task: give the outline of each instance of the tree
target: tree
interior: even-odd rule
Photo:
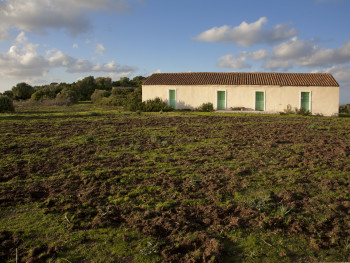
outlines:
[[[91,96],[91,100],[93,103],[97,103],[101,100],[103,99],[101,98],[105,98],[110,96],[110,92],[105,90],[99,90],[97,88]]]
[[[4,92],[3,95],[5,95],[11,98],[12,99],[13,98],[13,94],[12,90],[8,90]]]
[[[124,77],[120,78],[120,80],[113,82],[113,86],[129,87],[132,87],[133,86],[132,81],[129,81],[131,80],[127,77]]]
[[[90,98],[96,88],[95,80],[93,76],[90,76],[83,79],[72,85],[72,89],[75,90],[78,95],[79,100],[90,100]]]
[[[35,91],[34,88],[26,83],[22,82],[23,83],[18,83],[17,85],[12,88],[13,95],[15,100],[21,99],[25,100],[30,98],[31,96],[34,92]]]
[[[62,88],[61,92],[57,94],[56,99],[64,100],[68,100],[72,103],[76,103],[78,101],[79,97],[79,96],[76,91],[70,85],[63,83],[61,83],[60,86]]]
[[[13,112],[14,110],[13,102],[11,98],[5,95],[0,95],[0,112]]]
[[[138,76],[134,77],[132,81],[135,87],[141,87],[142,85],[142,84],[146,78],[146,77],[141,76]]]
[[[142,92],[141,88],[137,88],[135,91],[128,94],[124,103],[123,107],[127,110],[133,111],[142,110],[143,105],[142,104]]]
[[[102,90],[111,90],[112,88],[112,81],[110,77],[99,77],[95,79],[95,83],[97,87],[95,88]]]
[[[115,81],[111,84],[114,86],[131,87],[141,87],[143,82],[146,78],[147,77],[140,76],[136,76],[131,80],[127,77],[123,77],[119,79],[121,80]]]
[[[54,84],[55,85],[50,84],[50,85],[37,88],[37,91],[34,92],[31,97],[31,100],[38,101],[40,100],[41,101],[45,99],[55,99],[57,94],[62,90],[62,87],[60,85]]]

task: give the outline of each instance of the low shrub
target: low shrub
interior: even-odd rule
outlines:
[[[9,97],[5,95],[0,95],[0,112],[13,112],[15,111],[12,99]]]
[[[78,95],[76,91],[70,88],[63,88],[56,96],[56,100],[65,100],[70,101],[71,104],[78,102]]]
[[[31,100],[34,101],[38,101],[48,99],[55,99],[58,93],[59,93],[62,91],[62,87],[59,86],[59,85],[56,85],[52,86],[48,86],[40,89],[35,92],[31,95]]]
[[[126,98],[123,103],[123,106],[125,110],[131,111],[135,111],[139,110],[144,111],[143,107],[142,98],[142,90],[141,88],[137,88],[136,90],[128,94],[127,94]]]
[[[288,104],[286,109],[284,109],[284,113],[287,114],[294,114],[295,112],[293,110],[291,105],[289,104]]]
[[[71,100],[68,98],[56,98],[54,99],[46,99],[40,102],[35,103],[38,105],[47,106],[69,106],[73,104]]]
[[[104,97],[100,100],[97,103],[101,105],[110,106],[123,106],[124,102],[125,102],[125,98],[121,96],[110,95],[109,97]]]
[[[112,89],[111,94],[115,96],[120,95],[124,96],[125,97],[129,94],[134,92],[136,90],[133,88],[119,88],[117,87]]]
[[[102,99],[109,97],[111,93],[108,91],[104,90],[100,90],[96,89],[91,96],[91,101],[94,103],[99,103],[103,100]]]
[[[158,112],[162,111],[165,112],[172,111],[173,109],[172,107],[165,102],[163,101],[159,98],[155,98],[155,99],[148,100],[144,102],[142,102],[142,111],[149,112]]]
[[[311,114],[311,112],[302,107],[300,109],[296,108],[295,109],[295,113],[298,115],[306,116],[310,116]]]
[[[344,105],[340,105],[339,108],[339,113],[341,113],[350,114],[350,104],[346,104]]]
[[[208,102],[209,103],[204,103],[197,108],[196,110],[202,112],[210,112],[214,111],[214,108],[212,103]]]
[[[124,102],[125,102],[126,98],[125,96],[118,95],[114,95],[112,94],[109,98],[108,105],[113,106],[123,106]]]
[[[50,100],[45,100],[41,103],[43,103],[43,105],[50,106],[69,106],[73,104],[73,101],[69,98],[59,98],[61,97]]]
[[[68,98],[56,98],[54,99],[45,99],[41,101],[34,101],[30,100],[24,101],[14,101],[15,106],[21,106],[30,107],[35,106],[33,107],[40,106],[69,106],[73,104],[73,102]]]

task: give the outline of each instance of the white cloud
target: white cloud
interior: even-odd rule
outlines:
[[[62,51],[58,51],[46,59],[48,60],[50,66],[53,67],[65,67],[69,68],[77,61],[74,58],[66,54],[65,55]]]
[[[252,66],[246,62],[250,59],[256,61],[263,60],[268,54],[269,53],[265,50],[261,49],[253,52],[249,52],[245,51],[241,52],[236,56],[230,54],[220,57],[217,61],[217,65],[218,67],[231,68],[238,69],[249,68]]]
[[[261,49],[253,52],[245,52],[244,55],[245,53],[247,57],[252,59],[253,60],[258,61],[263,59],[267,57],[268,53],[268,51]]]
[[[109,77],[114,80],[117,80],[123,77],[129,77],[131,76],[133,72],[124,72],[118,73],[112,72],[114,73],[109,73],[105,76],[108,77]]]
[[[293,65],[290,61],[286,60],[282,60],[269,58],[263,64],[263,68],[265,69],[277,71],[286,71],[293,67]]]
[[[100,56],[104,56],[104,51],[107,49],[100,43],[96,45],[95,49],[95,53],[99,54]]]
[[[350,40],[342,46],[334,49],[329,49],[316,45],[314,40],[300,40],[296,37],[295,37],[273,48],[273,53],[272,57],[267,60],[264,66],[269,69],[274,69],[279,67],[284,68],[288,68],[293,64],[298,66],[313,67],[327,67],[331,66],[335,64],[342,64],[350,62]]]
[[[55,0],[59,3],[70,6],[72,5],[76,8],[92,10],[98,11],[99,10],[107,11],[112,12],[126,12],[131,11],[131,6],[127,3],[132,1],[122,0],[73,0],[75,1],[67,0]]]
[[[101,65],[99,64],[92,66],[92,71],[100,72],[117,73],[119,74],[124,73],[132,74],[131,73],[137,70],[137,67],[121,65],[118,64],[113,61],[107,63],[105,63]]]
[[[276,46],[274,46],[270,52],[263,49],[252,52],[244,51],[240,52],[236,55],[228,54],[218,58],[217,63],[218,67],[232,68],[236,69],[251,68],[249,60],[262,61],[262,67],[266,70],[285,71],[289,70],[295,66],[311,68],[325,68],[337,65],[342,65],[350,62],[350,41],[348,41],[342,46],[334,48],[326,48],[318,45],[314,39],[302,40],[298,39],[298,37],[292,37],[292,38]]]
[[[19,47],[15,46],[11,46],[7,53],[0,53],[0,78],[14,78],[19,77],[23,78],[31,76],[45,76],[49,69],[49,63],[44,57],[39,55],[35,52],[29,51],[23,52]]]
[[[342,83],[345,84],[350,90],[350,65],[334,65],[334,66],[327,68],[314,70],[313,73],[321,73],[319,72],[331,73],[337,81],[338,83]]]
[[[19,43],[23,43],[27,42],[28,39],[27,38],[25,35],[25,32],[22,31],[16,38],[16,42]]]
[[[296,37],[293,37],[293,38],[273,48],[273,52],[275,57],[277,57],[281,59],[292,59],[299,58],[307,56],[313,52],[315,48],[315,44],[313,40],[300,40]]]
[[[229,68],[240,69],[245,68],[249,68],[252,66],[246,62],[246,57],[239,56],[235,57],[233,55],[229,54],[221,57],[217,60],[217,66],[220,67]]]
[[[146,72],[143,74],[142,75],[146,77],[147,77],[155,73],[162,73],[162,70],[161,69],[157,69],[157,70],[150,72]]]
[[[208,30],[203,32],[194,39],[199,41],[210,42],[232,42],[240,46],[250,46],[255,44],[266,43],[274,43],[285,40],[297,34],[297,32],[294,28],[290,28],[290,24],[279,24],[270,29],[263,28],[263,25],[267,23],[267,17],[262,17],[254,22],[250,24],[244,21],[240,25],[233,28],[227,25],[219,27],[214,27]]]
[[[122,65],[117,64],[113,61],[106,63],[102,64],[93,64],[91,61],[83,59],[76,59],[59,51],[48,59],[52,67],[65,67],[69,73],[80,73],[97,72],[116,73],[120,74],[122,73],[126,73],[130,74],[138,69],[137,67]]]
[[[75,43],[71,46],[75,49],[77,49],[79,47],[77,43]]]
[[[46,56],[39,55],[38,50],[39,45],[25,42],[27,41],[25,34],[21,33],[18,38],[20,39],[19,43],[14,45],[9,48],[8,52],[0,53],[0,78],[5,79],[19,79],[41,77],[46,76],[52,69],[59,68],[65,68],[67,73],[83,73],[102,72],[110,74],[124,74],[129,75],[136,71],[137,67],[122,65],[117,64],[113,61],[99,65],[101,64],[95,64],[88,60],[79,58],[75,58],[58,50],[46,50]]]
[[[322,69],[314,70],[315,73],[322,72],[331,73],[338,83],[339,83],[340,87],[340,104],[346,104],[350,103],[350,65],[334,65],[334,66],[324,69]]]
[[[300,59],[295,62],[299,65],[311,67],[320,66],[329,66],[333,64],[341,64],[345,63],[350,62],[350,42],[349,40],[346,44],[340,47],[333,49],[328,49],[321,47],[316,47],[312,53],[308,56]]]
[[[0,15],[1,19],[0,24],[0,40],[4,40],[7,39],[9,29],[14,28],[27,32],[36,33],[45,33],[49,29],[63,29],[73,36],[89,31],[92,27],[89,17],[86,13],[86,11],[95,12],[105,11],[112,12],[126,12],[131,10],[129,3],[133,0],[77,0],[73,1],[69,0],[8,0],[4,2],[0,2]]]

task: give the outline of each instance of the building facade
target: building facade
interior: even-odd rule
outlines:
[[[142,87],[142,100],[144,101],[158,97],[170,104],[175,109],[193,109],[199,107],[201,104],[209,102],[213,104],[216,110],[224,110],[226,111],[239,109],[249,111],[282,112],[289,107],[298,109],[303,108],[309,111],[313,114],[321,114],[327,116],[337,116],[339,109],[339,85],[331,74],[321,73],[237,73],[233,72],[221,73],[204,73],[157,73],[150,76],[144,83]]]

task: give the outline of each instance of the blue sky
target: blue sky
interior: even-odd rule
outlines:
[[[70,83],[87,76],[110,76],[114,81],[122,77],[146,76],[155,72],[224,72],[228,71],[247,72],[331,72],[341,86],[340,104],[350,103],[350,0],[247,0],[243,1],[225,0],[76,0],[0,0],[0,91],[10,90],[15,84],[23,81],[33,85],[48,84],[52,82],[66,82]]]

